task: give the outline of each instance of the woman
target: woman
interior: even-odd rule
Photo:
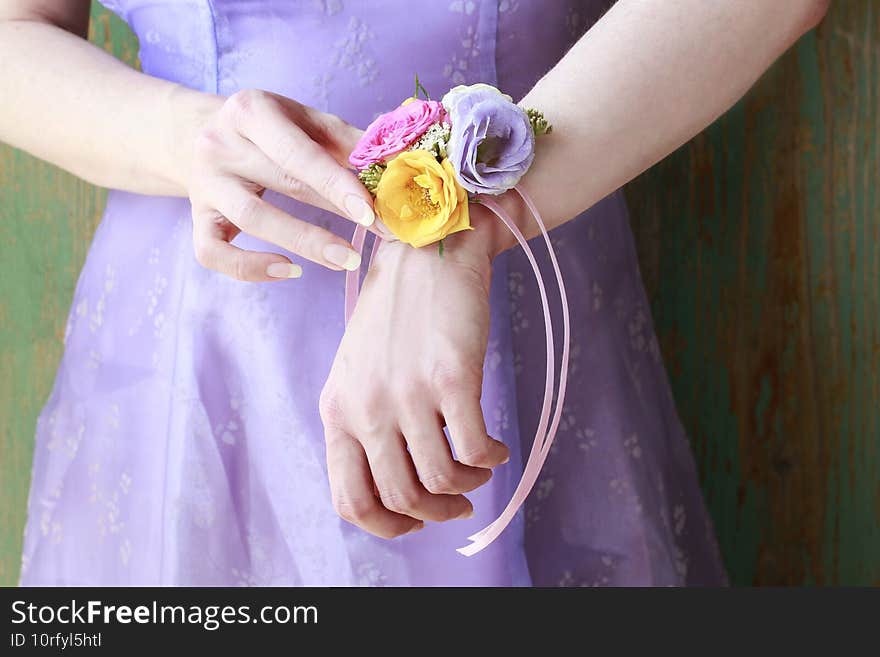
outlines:
[[[676,417],[639,277],[623,199],[615,190],[706,126],[733,103],[774,59],[822,17],[825,3],[810,0],[716,2],[621,0],[598,20],[607,3],[583,1],[461,0],[446,3],[342,0],[232,2],[118,0],[107,4],[129,22],[140,39],[143,74],[130,70],[82,40],[88,21],[88,1],[15,0],[0,10],[0,97],[0,138],[114,191],[77,286],[55,389],[39,420],[21,582],[32,585],[350,585],[674,585],[723,583],[724,577],[685,436]],[[551,226],[570,295],[573,329],[570,387],[561,432],[525,513],[489,548],[469,559],[454,552],[504,508],[521,471],[523,449],[536,425],[544,362],[539,307],[527,261],[483,208],[472,207],[474,230],[448,237],[444,254],[383,240],[349,327],[343,327],[343,273],[361,264],[347,242],[356,221],[383,235],[367,193],[344,163],[364,124],[411,93],[414,73],[437,98],[456,84],[486,82],[543,111],[554,125],[523,183]],[[513,198],[501,199],[531,236],[534,230]]]

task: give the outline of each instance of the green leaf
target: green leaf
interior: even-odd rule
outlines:
[[[417,73],[415,76],[415,92],[413,97],[418,98],[420,89],[424,95],[426,100],[431,100],[430,96],[424,86],[420,82]]]

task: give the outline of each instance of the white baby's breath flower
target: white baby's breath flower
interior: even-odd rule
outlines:
[[[425,133],[415,142],[407,150],[425,150],[430,152],[440,159],[446,158],[446,148],[450,135],[450,129],[448,125],[442,122],[438,122],[431,125]]]

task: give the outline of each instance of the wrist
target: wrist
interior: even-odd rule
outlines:
[[[438,242],[418,248],[399,240],[380,240],[374,260],[374,265],[370,270],[372,275],[374,269],[383,272],[403,267],[410,272],[418,271],[420,276],[447,276],[451,268],[463,268],[479,275],[487,286],[491,277],[492,263],[497,249],[495,240],[492,235],[495,230],[489,225],[492,215],[483,217],[472,230],[458,232],[444,238],[442,249]]]
[[[223,105],[224,99],[219,96],[190,89],[176,84],[169,95],[167,106],[169,123],[173,127],[167,133],[169,140],[165,147],[168,154],[169,167],[166,174],[184,197],[188,193],[192,171],[193,147],[198,135],[210,124]]]
[[[443,258],[481,270],[490,271],[492,262],[496,256],[517,244],[517,240],[499,217],[478,202],[473,202],[469,207],[471,230],[461,231],[447,236],[443,241]],[[382,242],[381,249],[395,257],[423,257],[440,258],[438,244],[415,248],[400,241]],[[523,231],[528,217],[526,208],[520,197],[515,193],[508,193],[492,198],[506,211],[517,226]]]
[[[492,262],[497,255],[518,244],[516,239],[500,217],[479,202],[471,202],[469,208],[471,229],[454,233],[443,239],[442,258],[440,254],[440,245],[436,243],[417,248],[398,240],[391,241],[380,240],[375,260],[379,267],[394,267],[404,263],[421,261],[431,266],[440,265],[445,261],[464,266],[485,276],[487,280],[491,274]],[[504,209],[518,228],[526,235],[531,214],[519,194],[510,192],[490,198]]]
[[[447,238],[454,246],[486,257],[491,261],[498,255],[517,244],[516,239],[501,219],[493,212],[478,202],[472,202],[469,209],[471,225],[474,230],[461,232]],[[516,225],[522,230],[527,217],[525,206],[518,194],[514,192],[508,192],[502,195],[489,197],[506,211]]]

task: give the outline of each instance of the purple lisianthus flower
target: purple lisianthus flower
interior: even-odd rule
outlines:
[[[530,166],[534,156],[535,137],[528,116],[524,110],[512,102],[511,98],[490,85],[478,84],[469,86],[458,86],[449,91],[441,101],[452,127],[447,152],[462,187],[473,193],[498,195],[515,186]]]

